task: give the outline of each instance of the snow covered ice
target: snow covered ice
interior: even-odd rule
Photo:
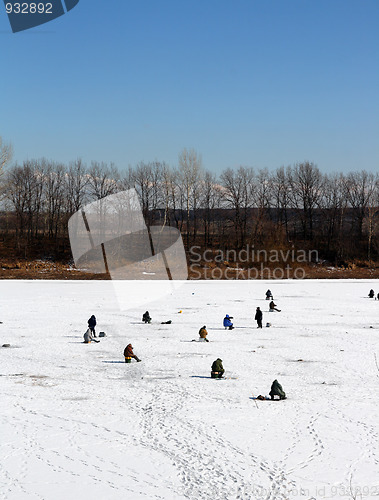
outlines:
[[[379,292],[377,280],[295,281],[187,281],[175,293],[135,309],[121,312],[110,281],[13,281],[1,280],[0,345],[10,343],[10,347],[0,349],[1,438],[0,499],[16,500],[119,499],[269,499],[379,498],[378,396],[379,372],[374,356],[379,354],[379,302],[367,298],[370,287]],[[97,316],[97,333],[104,330],[108,336],[98,344],[82,344],[90,314]],[[277,377],[289,399],[280,402],[254,401],[252,396],[268,395],[273,380]],[[223,361],[227,380],[210,380],[210,365],[219,356]],[[124,364],[123,349],[130,342],[142,363]],[[269,286],[282,313],[269,313],[265,293]],[[272,323],[270,328],[257,329],[254,316],[257,305],[263,310],[263,324]],[[226,312],[234,317],[234,331],[225,330],[221,324]],[[202,325],[207,326],[209,343],[194,342]],[[123,283],[125,296],[133,297],[133,282]],[[143,311],[149,310],[153,324],[141,323]],[[171,318],[172,325],[160,325]]]

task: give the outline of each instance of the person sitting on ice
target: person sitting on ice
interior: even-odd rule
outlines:
[[[286,399],[286,395],[280,383],[275,379],[272,384],[271,387],[270,393],[269,394],[271,398],[271,400],[274,400],[276,395],[277,396],[278,396],[280,400],[285,399]]]
[[[101,341],[99,341],[94,339],[92,335],[92,332],[90,328],[88,328],[84,335],[84,343],[88,343],[95,342],[97,343]]]
[[[270,290],[269,288],[266,292],[266,300],[273,299],[273,296],[271,291]]]
[[[274,311],[281,312],[281,310],[277,309],[277,307],[273,300],[272,300],[269,305],[269,311],[272,312]]]
[[[96,323],[96,319],[94,315],[92,315],[88,321],[88,326],[92,333],[93,337],[96,337],[95,329]]]
[[[199,331],[200,340],[203,341],[208,342],[210,341],[206,338],[208,333],[206,329],[206,328],[205,324]]]
[[[226,328],[224,329],[229,328],[227,329],[232,330],[234,328],[231,319],[233,319],[233,317],[230,317],[227,313],[223,321],[223,326]]]
[[[224,373],[224,369],[222,364],[222,360],[219,358],[212,363],[211,372],[211,378],[222,378],[222,377]]]
[[[138,362],[142,361],[134,354],[132,344],[128,344],[124,350],[124,355],[126,364],[127,363],[131,363],[131,360],[134,359]]]
[[[373,289],[371,289],[368,295],[370,297],[368,298],[373,298],[375,295],[375,293]]]
[[[152,319],[151,318],[148,311],[146,311],[143,315],[142,320],[145,324],[148,323],[150,324]]]

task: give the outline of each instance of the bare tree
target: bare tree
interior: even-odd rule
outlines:
[[[367,228],[367,258],[371,266],[372,261],[372,257],[373,243],[375,242],[377,247],[378,239],[379,215],[379,176],[377,173],[374,177],[374,183],[372,192],[367,204],[367,211],[366,216],[364,222]]]
[[[346,191],[345,194],[348,201],[353,210],[353,213],[356,224],[356,233],[358,238],[362,240],[363,221],[366,215],[368,207],[372,201],[377,183],[377,179],[375,175],[364,170],[363,171],[350,173],[345,179],[345,187]]]
[[[143,214],[145,219],[148,224],[150,224],[150,211],[152,207],[153,195],[153,175],[152,166],[150,163],[140,162],[133,171],[132,174],[133,185],[137,192],[142,205]]]
[[[296,164],[293,168],[288,170],[288,175],[290,186],[290,198],[293,206],[303,214],[301,219],[304,239],[313,239],[313,231],[315,211],[319,207],[322,191],[323,176],[317,166],[311,162],[305,161],[306,162]]]
[[[288,176],[287,171],[284,166],[280,166],[276,171],[270,180],[270,189],[271,197],[270,201],[271,205],[274,209],[275,214],[279,227],[279,231],[283,226],[285,229],[286,240],[289,240],[289,218],[290,198]]]
[[[204,211],[203,219],[204,229],[204,246],[212,245],[212,225],[214,210],[220,207],[220,202],[222,194],[221,186],[217,182],[215,175],[207,171],[204,176],[201,193],[201,205]]]
[[[190,214],[191,208],[196,209],[198,202],[199,190],[199,186],[201,179],[202,172],[201,167],[201,156],[193,149],[187,150],[185,147],[179,155],[179,178],[183,191],[186,210],[186,233],[187,247],[189,247],[190,227]]]
[[[12,146],[9,144],[4,143],[1,136],[0,137],[0,182],[4,172],[4,170],[6,166],[10,161],[11,160],[13,151],[12,150]],[[4,190],[4,185],[2,182],[0,185],[0,196],[3,194]]]
[[[253,169],[246,167],[239,167],[238,171],[235,171],[229,168],[222,173],[220,178],[224,189],[223,197],[226,204],[226,207],[233,210],[235,222],[234,227],[235,227],[236,243],[237,247],[243,246],[245,244],[248,215],[248,210],[252,207],[253,199],[253,187],[252,189],[254,174]]]
[[[347,203],[344,186],[344,178],[342,174],[331,174],[324,176],[322,194],[320,202],[320,206],[322,210],[321,215],[321,223],[320,232],[326,239],[326,249],[328,257],[332,251],[337,252],[335,256],[337,261],[344,258],[344,250],[346,246],[346,242],[343,238],[343,230],[344,218],[346,211]]]
[[[263,236],[263,224],[265,219],[268,214],[270,203],[271,193],[270,189],[271,187],[270,176],[267,169],[260,169],[255,177],[252,177],[246,181],[250,182],[251,198],[253,204],[257,210],[257,214],[255,218],[254,228],[252,233],[255,240],[259,235],[262,240]]]
[[[110,164],[109,168],[106,163],[91,162],[91,167],[88,173],[88,187],[90,196],[97,200],[99,200],[118,191],[119,183],[119,173],[114,164]]]
[[[66,196],[66,201],[65,206],[68,217],[69,216],[78,211],[84,204],[86,195],[86,189],[89,183],[89,179],[86,166],[80,158],[70,163],[65,179],[66,189],[65,188]]]
[[[29,243],[33,237],[37,236],[39,227],[38,222],[42,211],[43,195],[43,170],[45,165],[43,161],[30,160],[23,163],[22,168],[16,165],[8,172],[7,181],[7,197],[14,209],[17,223],[16,230],[16,244],[20,248],[20,239],[26,231],[27,242]],[[25,253],[27,247],[25,245]]]
[[[65,203],[65,188],[66,168],[61,164],[48,163],[44,177],[44,197],[46,214],[48,231],[48,238],[57,240],[58,233],[62,220],[62,215],[64,211]]]
[[[11,145],[11,144],[3,142],[3,140],[1,136],[0,137],[0,175],[2,174],[5,167],[8,164],[12,157],[13,153],[13,149]]]
[[[175,210],[175,181],[174,177],[175,175],[171,168],[167,164],[163,162],[161,165],[161,202],[164,209],[163,222],[163,227],[170,222],[170,210]]]

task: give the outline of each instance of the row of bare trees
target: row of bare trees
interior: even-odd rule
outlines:
[[[31,247],[35,242],[48,241],[67,246],[67,222],[70,216],[87,203],[132,187],[137,191],[147,224],[174,225],[182,232],[187,248],[194,244],[207,248],[242,248],[248,244],[259,248],[299,246],[318,249],[321,257],[336,261],[356,259],[377,260],[379,255],[379,175],[362,170],[346,174],[323,174],[315,164],[307,161],[272,171],[247,167],[225,170],[218,176],[202,169],[201,157],[196,151],[184,149],[179,156],[177,167],[173,168],[162,162],[142,162],[121,172],[112,164],[93,162],[87,166],[79,159],[67,165],[52,162],[45,159],[25,161],[22,165],[6,166],[0,179],[2,187],[2,216],[0,220],[0,234],[20,251]]]

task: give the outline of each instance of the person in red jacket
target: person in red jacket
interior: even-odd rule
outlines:
[[[132,344],[128,344],[124,350],[124,355],[126,364],[127,363],[131,363],[132,358],[136,360],[138,362],[142,361],[134,354]]]

